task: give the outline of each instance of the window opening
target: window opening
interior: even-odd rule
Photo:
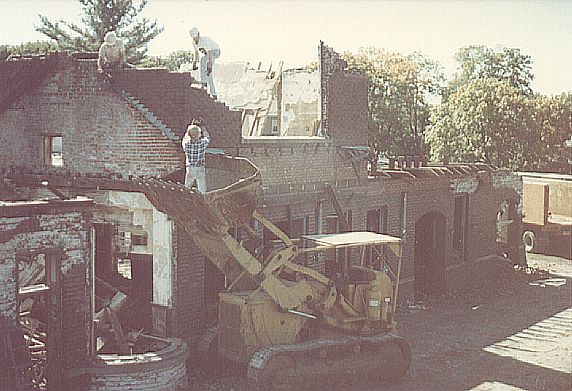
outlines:
[[[44,136],[44,164],[46,165],[59,167],[63,166],[63,136],[58,136],[51,135],[47,136]]]

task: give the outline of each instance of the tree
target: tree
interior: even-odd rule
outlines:
[[[455,57],[459,64],[459,71],[455,76],[449,86],[452,92],[463,85],[473,80],[490,78],[500,81],[505,80],[510,85],[518,89],[527,94],[532,95],[532,90],[530,85],[534,77],[532,73],[532,61],[530,56],[521,53],[519,49],[502,47],[494,50],[484,46],[473,45],[462,48],[458,51]]]
[[[431,158],[439,160],[447,155],[452,161],[463,162],[481,161],[516,170],[535,170],[566,171],[567,164],[565,140],[571,133],[572,111],[572,98],[570,93],[552,98],[534,94],[530,86],[533,79],[530,56],[522,54],[519,49],[509,49],[505,48],[494,50],[481,46],[470,46],[461,49],[456,56],[459,63],[459,71],[449,85],[447,96],[431,115],[432,126],[426,135],[426,140],[431,146]]]
[[[138,65],[145,68],[156,67],[165,67],[169,70],[174,72],[179,71],[182,64],[188,63],[192,63],[194,55],[194,51],[186,50],[179,50],[170,53],[166,58],[159,57],[153,56],[148,56]]]
[[[527,157],[526,166],[522,168],[526,170],[568,173],[570,168],[567,160],[571,158],[570,151],[565,147],[566,140],[572,136],[572,92],[551,97],[541,96],[536,96],[534,100],[534,116],[533,127],[530,132],[534,138]]]
[[[567,161],[564,143],[572,131],[572,94],[549,98],[542,96],[530,96],[513,86],[508,81],[489,78],[482,78],[470,82],[460,87],[444,102],[433,111],[431,119],[432,125],[426,134],[426,140],[431,146],[432,159],[441,160],[445,155],[455,162],[483,162],[515,170],[538,171],[566,171]]]
[[[45,54],[51,52],[57,51],[58,48],[57,45],[51,42],[41,41],[37,41],[35,42],[29,42],[17,45],[0,45],[0,60],[4,60],[12,55],[16,56],[33,55],[38,55]]]
[[[35,29],[47,36],[56,43],[61,50],[94,51],[98,50],[106,33],[113,30],[124,40],[128,62],[137,64],[145,57],[147,50],[147,43],[163,31],[163,28],[157,26],[157,22],[144,18],[137,18],[147,4],[147,0],[142,0],[138,6],[133,5],[133,0],[79,0],[85,16],[81,19],[85,27],[63,21],[50,21],[47,17],[40,15],[41,25]]]
[[[518,90],[507,82],[489,78],[484,78],[471,81],[461,86],[444,102],[434,110],[432,117],[432,125],[425,136],[427,141],[431,146],[432,160],[442,160],[446,155],[451,161],[462,162],[483,162],[504,167],[517,168],[523,164],[523,136],[522,131],[527,128],[530,118],[530,100]]]
[[[381,155],[409,155],[426,153],[427,148],[423,143],[423,135],[429,123],[430,106],[429,102],[430,96],[434,96],[440,93],[444,77],[437,64],[418,54],[407,56],[388,52],[375,48],[367,48],[359,51],[357,55],[347,53],[343,54],[349,66],[362,72],[369,78],[368,102],[369,106],[369,143],[377,158]]]

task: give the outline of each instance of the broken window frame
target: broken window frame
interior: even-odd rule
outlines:
[[[43,161],[44,165],[52,167],[64,167],[63,150],[63,136],[60,134],[43,134]],[[56,139],[60,139],[59,145],[60,143],[59,151],[54,150],[57,148],[54,145]],[[57,155],[59,152],[59,158]]]

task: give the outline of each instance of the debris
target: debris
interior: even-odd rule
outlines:
[[[566,284],[566,279],[564,278],[546,278],[548,279],[543,279],[532,281],[528,285],[544,287],[548,286],[552,286],[556,287],[561,286]]]

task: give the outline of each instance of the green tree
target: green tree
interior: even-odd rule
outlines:
[[[530,56],[521,53],[519,49],[501,47],[495,50],[484,46],[476,45],[461,48],[456,54],[455,57],[459,64],[459,72],[454,77],[449,86],[451,91],[453,91],[467,83],[473,80],[489,78],[501,81],[506,81],[512,86],[530,95],[532,92],[530,85],[534,77],[532,71],[532,61]]]
[[[565,94],[555,97],[529,96],[508,82],[487,78],[472,81],[460,87],[444,102],[433,111],[431,119],[432,125],[426,134],[426,140],[431,146],[432,159],[440,160],[447,156],[454,162],[484,162],[514,170],[566,172],[567,163],[566,150],[563,143],[572,133],[572,94]]]
[[[418,54],[407,56],[388,52],[375,48],[367,48],[359,51],[357,55],[347,53],[343,54],[349,66],[362,72],[369,78],[368,102],[369,106],[369,143],[376,155],[409,155],[426,153],[427,148],[423,143],[423,135],[429,123],[430,108],[429,97],[439,95],[444,79],[443,75],[438,65]]]
[[[530,124],[531,103],[529,98],[507,82],[489,78],[482,78],[468,82],[460,87],[444,102],[434,110],[431,119],[432,125],[426,134],[426,140],[431,146],[432,160],[442,160],[446,155],[452,162],[485,162],[498,166],[516,169],[523,164],[524,144],[523,132]]]
[[[186,50],[179,50],[169,54],[166,58],[153,56],[148,56],[144,59],[142,61],[139,66],[147,68],[156,67],[165,67],[169,70],[175,72],[179,70],[181,65],[186,63],[190,63],[193,61],[194,51]]]
[[[44,34],[56,43],[61,50],[97,51],[106,33],[114,30],[124,41],[128,61],[135,64],[140,62],[145,57],[147,50],[147,43],[163,31],[163,28],[157,26],[157,22],[144,18],[138,18],[141,12],[147,4],[147,0],[143,0],[137,7],[132,0],[80,0],[84,14],[82,21],[84,26],[74,24],[63,21],[50,21],[47,17],[40,15],[41,24],[35,29]]]
[[[35,42],[29,42],[17,45],[0,45],[0,60],[4,60],[11,56],[38,55],[45,54],[51,52],[57,51],[58,49],[57,45],[51,42],[41,41],[37,41]]]
[[[569,172],[570,167],[567,160],[571,158],[570,150],[565,147],[566,140],[572,137],[572,92],[551,97],[541,96],[536,96],[534,100],[534,116],[531,129],[529,142],[530,146],[526,161],[526,165],[522,168],[526,170],[554,172],[560,172],[564,173]]]
[[[572,98],[569,93],[554,97],[534,95],[530,85],[533,79],[530,57],[521,53],[519,49],[509,49],[505,48],[494,50],[481,46],[469,46],[458,51],[459,71],[449,85],[447,96],[431,115],[431,128],[426,134],[426,140],[431,146],[431,158],[439,160],[446,156],[457,162],[470,162],[481,161],[516,170],[565,171],[567,166],[566,150],[563,143],[571,133],[572,111]]]

